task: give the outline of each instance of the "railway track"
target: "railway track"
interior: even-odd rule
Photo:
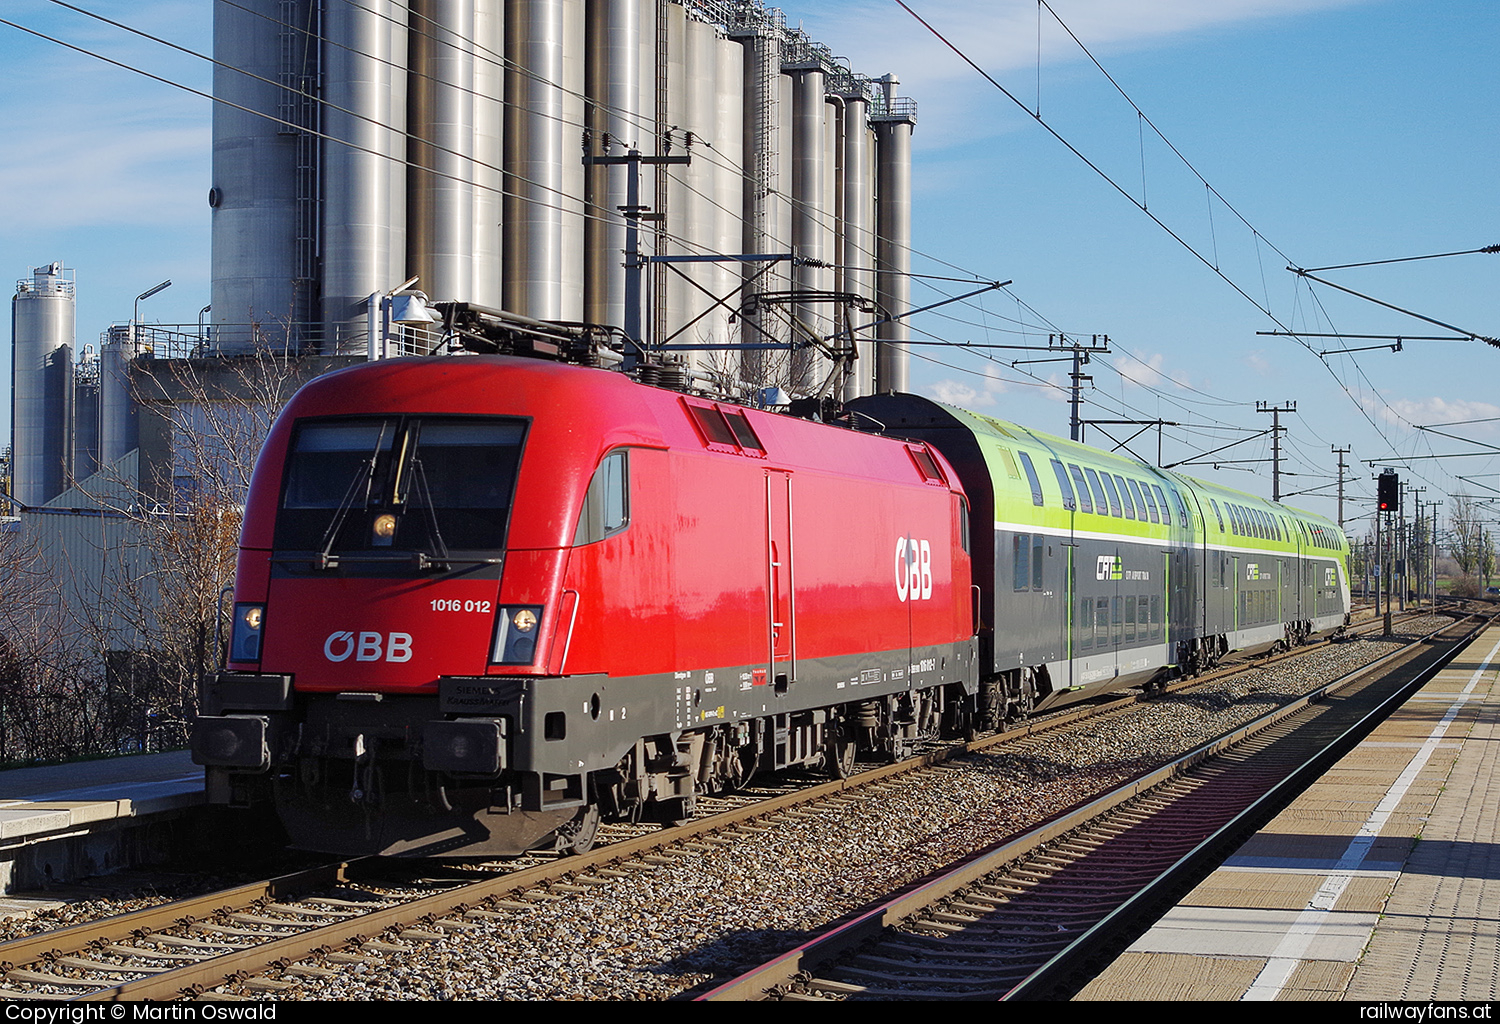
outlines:
[[[466,879],[460,871],[418,883],[382,880],[367,862],[340,864],[1,945],[2,998],[158,999],[200,995],[232,980],[244,994],[275,993],[350,967],[379,963],[378,958],[443,935],[472,930],[496,915],[609,886],[613,881],[674,863],[685,851],[731,848],[769,830],[780,816],[797,815],[821,802],[853,799],[860,788],[883,785],[903,774],[938,771],[949,759],[968,753],[1019,744],[1135,704],[1139,698],[1123,696],[1102,705],[1058,713],[1008,733],[925,753],[902,764],[867,768],[853,778],[786,792],[764,791],[753,797],[713,801],[715,813],[673,830],[618,828],[611,845],[581,858],[535,857]]]
[[[1065,997],[1088,975],[1087,962],[1123,948],[1156,915],[1236,847],[1240,837],[1270,816],[1463,647],[1479,630],[1471,628],[1430,657],[1389,656],[1176,761],[1080,806],[1015,839],[997,844],[841,921],[810,942],[782,954],[706,994],[704,999],[984,999]],[[1321,704],[1335,691],[1339,700]]]

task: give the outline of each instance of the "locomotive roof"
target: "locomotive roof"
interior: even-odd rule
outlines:
[[[931,454],[944,480],[927,476],[915,455],[907,455],[908,442],[639,384],[619,373],[521,357],[469,356],[392,359],[357,365],[315,379],[297,393],[273,426],[252,485],[244,541],[246,547],[270,547],[270,526],[279,494],[283,460],[295,421],[302,418],[382,415],[502,415],[530,419],[531,426],[515,499],[531,508],[570,509],[605,451],[622,446],[661,448],[737,457],[784,469],[817,471],[901,483],[939,485],[961,492],[958,476],[934,450]],[[557,521],[517,519],[511,541],[518,547],[564,546],[572,528]],[[716,416],[723,429],[718,440],[708,434]],[[732,436],[735,429],[748,435],[743,445]]]

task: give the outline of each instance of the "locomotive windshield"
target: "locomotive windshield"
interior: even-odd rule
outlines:
[[[474,553],[498,554],[503,545],[525,430],[523,422],[495,418],[385,417],[335,420],[310,420],[299,423],[289,452],[274,544],[279,552],[310,552],[323,569],[347,562],[387,562],[408,558],[421,567],[452,560],[475,561]]]

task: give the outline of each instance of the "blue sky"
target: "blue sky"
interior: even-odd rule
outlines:
[[[1052,6],[1167,138],[1262,237],[1260,241],[1190,174],[1044,12],[1039,46],[1036,0],[907,0],[1030,108],[1040,98],[1041,118],[1118,182],[1152,211],[1286,325],[1302,330],[1407,335],[1445,332],[1299,279],[1284,269],[1471,249],[1500,242],[1500,88],[1489,70],[1500,31],[1500,5],[1474,0],[1430,4],[1368,0],[1052,0]],[[1179,420],[1163,442],[1167,463],[1271,425],[1254,403],[1293,403],[1284,493],[1332,481],[1331,445],[1354,447],[1351,494],[1373,494],[1364,458],[1473,450],[1411,427],[1500,415],[1500,351],[1474,343],[1407,343],[1402,352],[1372,351],[1320,360],[1294,339],[1257,336],[1276,325],[890,0],[785,4],[786,16],[868,75],[894,71],[921,108],[914,144],[915,270],[953,274],[933,257],[988,279],[1015,280],[1009,292],[919,323],[931,336],[980,344],[1044,343],[1046,330],[1110,335],[1114,354],[1095,359],[1086,417]],[[0,95],[9,141],[0,151],[0,186],[10,202],[0,227],[0,252],[12,280],[55,258],[78,270],[78,343],[92,344],[109,323],[128,319],[135,294],[168,277],[174,286],[143,304],[143,318],[191,323],[208,300],[209,102],[1,27]],[[1062,363],[1012,369],[1009,352],[985,362],[974,354],[924,346],[912,364],[913,389],[1058,434],[1068,432]],[[1475,255],[1318,275],[1481,334],[1500,335],[1500,256]],[[1,16],[207,91],[208,65],[129,38],[42,0],[10,0]],[[207,0],[91,0],[85,6],[204,53],[212,43]],[[1464,458],[1409,464],[1428,501],[1481,484],[1499,488],[1500,459]],[[1269,496],[1269,465],[1187,470]],[[1231,449],[1224,458],[1268,458],[1264,437]],[[1500,446],[1500,422],[1458,428]],[[1312,351],[1377,343],[1307,338]],[[1332,514],[1333,500],[1303,495],[1291,502]],[[1028,340],[1001,316],[1033,324]],[[917,286],[914,301],[932,301],[936,293]],[[1149,458],[1155,438],[1135,446]]]

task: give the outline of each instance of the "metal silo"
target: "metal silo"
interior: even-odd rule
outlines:
[[[349,353],[366,352],[368,297],[395,289],[406,279],[405,213],[407,5],[399,0],[370,0],[366,3],[333,2],[325,8],[323,56],[323,122],[326,135],[322,149],[323,344],[326,351]]]
[[[824,75],[820,67],[801,65],[791,69],[792,88],[791,137],[791,241],[793,250],[803,259],[825,262],[824,237],[822,214],[825,206],[824,177]],[[794,354],[791,381],[796,390],[807,392],[815,388],[824,369],[820,358],[810,349],[800,349]],[[793,288],[806,291],[827,290],[823,268],[804,263],[794,267]],[[822,331],[825,307],[808,302],[795,307],[795,313],[802,323],[817,331]]]
[[[134,339],[133,325],[116,325],[109,328],[102,339],[100,366],[100,426],[99,443],[101,468],[106,468],[138,446],[138,430],[137,407],[130,378],[130,366],[141,349]]]
[[[556,318],[574,322],[583,320],[585,204],[585,170],[581,157],[581,136],[585,121],[585,55],[586,9],[584,0],[563,0],[563,28],[561,95],[560,151],[562,155],[561,196],[553,196],[553,202],[561,206],[558,275],[560,303]]]
[[[221,352],[248,351],[258,341],[253,324],[262,325],[260,340],[278,347],[303,341],[302,325],[315,318],[316,277],[316,136],[303,129],[317,128],[317,104],[304,91],[316,92],[318,56],[315,26],[307,0],[215,0],[213,94],[222,100],[212,109],[211,256],[213,323]]]
[[[883,89],[881,110],[874,116],[878,143],[877,269],[878,301],[892,315],[900,315],[910,308],[910,240],[911,236],[910,159],[911,134],[916,120],[915,102],[894,96],[898,78],[889,74],[880,80]],[[883,324],[877,329],[877,391],[884,393],[908,390],[908,354],[905,343],[910,337],[905,319]]]
[[[41,505],[63,491],[71,482],[73,394],[74,282],[59,262],[33,269],[31,278],[18,281],[13,303],[12,413],[12,497],[25,506]]]
[[[84,481],[99,469],[100,389],[99,360],[89,345],[83,352],[75,368],[74,407],[73,480]]]
[[[782,31],[773,23],[757,22],[736,30],[735,37],[741,40],[744,48],[742,88],[742,144],[744,172],[742,242],[741,252],[748,254],[769,254],[778,250],[775,210],[780,168],[778,146],[780,131]],[[767,368],[772,362],[764,351],[748,348],[742,354],[742,377],[753,387],[768,386]],[[772,270],[761,277],[764,264],[746,263],[741,270],[745,286],[742,299],[779,287]],[[758,314],[744,317],[740,340],[749,347],[766,342],[764,326],[769,318]]]
[[[744,253],[742,211],[746,188],[742,129],[744,118],[743,100],[744,48],[732,39],[720,38],[716,40],[717,59],[716,108],[711,150],[705,157],[714,170],[714,205],[715,237],[712,249],[721,254]],[[738,309],[740,296],[736,291],[742,280],[742,266],[737,263],[717,263],[711,289],[716,296],[727,297],[730,309]],[[718,340],[726,344],[739,340],[739,332],[728,320],[729,312],[721,306],[716,314],[721,324]],[[718,361],[738,371],[738,359],[730,360],[734,353],[726,353]]]
[[[500,308],[503,303],[501,288],[501,223],[503,208],[504,30],[504,0],[475,0],[474,29],[474,241],[472,298],[474,302],[492,308]]]
[[[503,223],[504,308],[537,319],[558,319],[561,312],[562,218],[561,197],[565,151],[561,84],[563,80],[563,0],[507,0],[505,20],[507,62],[505,80],[507,103],[504,136],[506,190]]]
[[[840,288],[871,300],[875,298],[873,235],[874,221],[874,178],[871,165],[871,138],[867,120],[869,102],[862,92],[845,93],[842,125],[841,254],[838,261],[843,265]],[[875,348],[867,332],[856,332],[854,340],[857,353],[854,376],[846,383],[845,398],[852,398],[873,393],[875,376]],[[869,317],[861,314],[856,324],[868,322]]]
[[[413,0],[410,45],[410,155],[407,244],[409,273],[419,277],[421,289],[435,300],[471,300],[474,280],[473,261],[475,245],[475,109],[474,0]]]
[[[676,188],[668,209],[676,215],[669,223],[680,239],[669,251],[693,255],[721,254],[717,204],[723,201],[714,193],[719,179],[718,163],[726,157],[711,147],[723,141],[717,135],[719,34],[709,25],[689,18],[685,24],[681,126],[694,140],[686,150],[691,163],[669,168]],[[724,293],[718,263],[682,263],[667,274],[675,295],[672,305],[676,319],[667,321],[660,341],[677,332],[676,344],[723,344],[726,339],[726,311],[713,300]],[[690,365],[724,368],[726,361],[724,352],[697,351],[686,354]],[[673,146],[673,153],[681,153],[681,138]]]

